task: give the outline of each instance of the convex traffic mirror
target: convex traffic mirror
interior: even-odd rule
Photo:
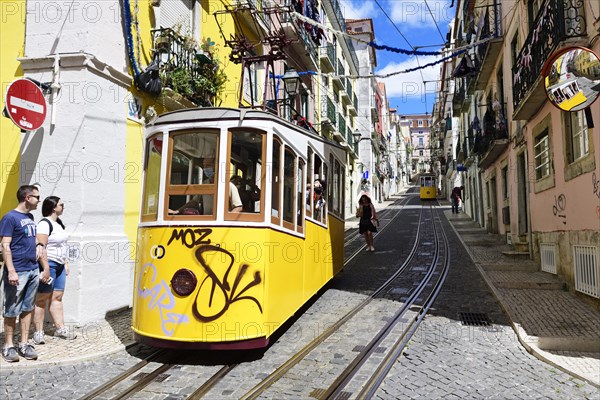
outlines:
[[[547,96],[551,103],[564,111],[580,111],[590,106],[600,95],[600,59],[594,52],[589,49],[581,47],[567,47],[556,52],[551,58],[547,60],[542,70]]]

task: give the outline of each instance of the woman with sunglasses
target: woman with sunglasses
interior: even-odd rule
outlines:
[[[42,207],[42,214],[44,218],[37,224],[37,241],[45,247],[46,253],[39,261],[45,271],[49,270],[51,279],[49,283],[40,282],[36,299],[34,318],[35,332],[33,338],[34,344],[44,344],[45,340],[43,326],[46,306],[50,301],[49,310],[56,328],[55,336],[61,338],[70,340],[75,338],[76,334],[68,329],[64,324],[63,306],[62,299],[66,284],[66,277],[69,273],[67,258],[67,242],[68,236],[65,231],[65,227],[60,218],[64,211],[64,203],[59,197],[49,196],[44,201]]]

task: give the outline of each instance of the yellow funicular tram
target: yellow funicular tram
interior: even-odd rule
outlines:
[[[436,175],[431,173],[426,173],[419,176],[420,194],[420,199],[425,200],[434,200],[437,198],[437,194]]]
[[[144,157],[144,170],[141,220],[138,231],[139,255],[135,270],[134,295],[132,327],[137,340],[157,347],[226,348],[253,348],[266,346],[271,335],[343,267],[345,150],[337,144],[266,112],[248,109],[200,108],[181,110],[161,115],[147,127]]]

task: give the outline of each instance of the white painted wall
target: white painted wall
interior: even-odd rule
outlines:
[[[124,211],[125,201],[127,90],[132,80],[127,74],[127,58],[121,18],[121,7],[118,0],[86,1],[69,2],[27,1],[25,56],[21,64],[25,75],[41,82],[57,82],[61,88],[55,104],[49,106],[49,114],[43,127],[36,132],[22,134],[20,183],[39,183],[42,199],[52,194],[61,197],[65,204],[64,222],[70,235],[70,271],[64,296],[65,318],[66,323],[83,324],[103,318],[108,311],[131,305],[134,261],[130,256],[130,244],[124,230]],[[53,74],[53,56],[59,56],[58,75]],[[36,220],[41,218],[41,207],[35,214]]]

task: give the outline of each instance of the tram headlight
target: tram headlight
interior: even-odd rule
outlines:
[[[186,296],[192,293],[196,287],[197,283],[197,279],[195,275],[191,270],[187,269],[181,269],[176,271],[171,280],[171,286],[175,293],[180,296]]]

